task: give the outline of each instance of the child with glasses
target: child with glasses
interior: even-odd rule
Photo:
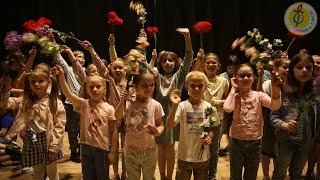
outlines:
[[[232,87],[223,107],[226,112],[234,112],[231,126],[229,134],[230,135],[229,144],[230,168],[231,173],[230,178],[233,179],[237,179],[256,180],[260,160],[261,150],[261,140],[263,132],[263,123],[264,123],[262,111],[262,105],[272,110],[276,110],[280,108],[281,101],[280,98],[280,89],[279,84],[281,83],[281,79],[275,76],[272,78],[272,93],[271,97],[262,92],[252,91],[252,85],[254,81],[252,67],[247,64],[241,64],[235,72],[235,77],[230,78]],[[242,173],[242,169],[245,168],[243,176]]]

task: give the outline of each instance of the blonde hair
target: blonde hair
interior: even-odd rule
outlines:
[[[88,76],[87,77],[83,83],[80,89],[79,96],[85,99],[90,99],[90,98],[87,92],[87,83],[91,80],[95,78],[99,79],[106,90],[107,92],[106,81],[103,77],[102,77],[99,75],[94,74],[96,75]],[[103,99],[102,100],[106,102],[107,100],[107,96],[103,96]]]
[[[84,52],[79,50],[75,50],[74,52],[73,50],[74,56],[76,56],[80,54],[84,55]]]
[[[206,86],[208,86],[209,81],[207,77],[203,72],[199,71],[192,71],[188,73],[186,77],[185,83],[188,84],[189,81],[193,78],[199,78],[203,80]]]
[[[39,98],[34,94],[31,88],[29,78],[33,75],[42,76],[46,78],[51,80],[51,90],[49,96],[49,105],[51,113],[55,114],[57,110],[57,101],[59,98],[59,87],[56,78],[52,75],[50,66],[44,63],[41,63],[34,67],[33,71],[29,74],[28,74],[24,80],[24,85],[23,104],[23,110],[26,111],[32,108],[32,106],[36,103]]]

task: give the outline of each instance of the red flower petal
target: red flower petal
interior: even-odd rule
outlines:
[[[200,21],[196,23],[196,25],[195,23],[193,27],[194,31],[198,32],[199,33],[203,32],[207,32],[211,31],[212,27],[212,24],[208,21]]]
[[[147,30],[147,34],[151,37],[153,37],[155,33],[158,33],[158,28],[156,27],[148,27]]]
[[[116,13],[112,11],[108,13],[108,18],[111,19],[117,19],[118,17]]]

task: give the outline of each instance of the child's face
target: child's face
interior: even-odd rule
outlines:
[[[82,67],[85,63],[84,54],[82,53],[77,53],[76,55],[75,53],[75,58],[78,60]]]
[[[170,74],[172,74],[175,68],[176,63],[174,59],[170,57],[167,58],[162,60],[161,63],[163,69],[165,73]]]
[[[227,66],[227,73],[231,75],[234,75],[236,68],[236,66],[234,65],[229,65],[231,66]]]
[[[320,56],[315,57],[313,58],[314,60],[314,72],[317,76],[318,75],[320,74]]]
[[[32,73],[29,78],[29,82],[32,92],[40,98],[45,96],[46,95],[46,91],[48,87],[51,83],[50,79],[47,78],[44,74],[38,73]]]
[[[219,63],[215,57],[211,56],[210,56],[208,57],[207,57],[205,62],[204,65],[204,69],[207,75],[214,75],[216,74],[218,69],[219,69]]]
[[[304,84],[312,78],[313,69],[313,65],[311,61],[306,59],[302,59],[301,61],[294,66],[293,71],[295,79],[297,79],[299,82],[300,83]]]
[[[125,73],[124,66],[124,62],[122,61],[117,60],[115,61],[111,64],[111,69],[110,69],[112,77],[116,80],[114,81],[119,81],[123,78]]]
[[[254,80],[253,72],[251,68],[247,66],[243,66],[245,67],[241,67],[238,71],[236,75],[238,84],[239,86],[239,88],[251,88],[252,84],[253,84]]]
[[[94,65],[92,65],[87,68],[87,74],[88,72],[87,76],[98,75],[99,74],[96,66]]]
[[[147,73],[143,75],[142,74],[141,79],[138,84],[135,85],[136,92],[138,97],[142,99],[146,99],[152,97],[154,89],[155,79],[154,80],[154,75],[149,73]]]
[[[194,100],[201,100],[203,95],[207,88],[207,86],[203,78],[199,77],[190,77],[186,83],[185,87],[188,92],[188,95]]]
[[[277,73],[278,71],[280,78],[283,80],[281,81],[285,81],[288,73],[290,61],[288,60],[286,60],[281,66],[277,68]]]
[[[104,83],[101,78],[93,77],[89,79],[86,85],[86,90],[91,100],[95,101],[93,102],[98,102],[102,100],[105,92],[106,92],[106,86],[105,88]]]

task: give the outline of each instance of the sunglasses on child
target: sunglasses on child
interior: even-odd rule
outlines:
[[[240,73],[236,75],[238,76],[237,77],[241,79],[244,79],[245,77],[250,78],[254,75],[251,73]]]

